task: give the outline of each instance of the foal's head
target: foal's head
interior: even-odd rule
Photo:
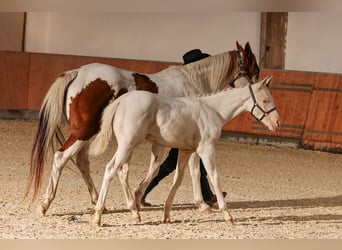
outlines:
[[[249,104],[250,106],[250,111],[253,116],[259,121],[260,121],[271,130],[274,131],[280,126],[281,120],[276,109],[274,104],[273,99],[269,91],[270,86],[272,81],[272,77],[268,77],[252,85],[249,85],[250,93],[252,98]]]
[[[239,68],[239,72],[237,77],[236,78],[232,83],[232,87],[243,87],[249,84],[253,83],[259,79],[260,67],[259,69],[255,55],[254,55],[250,46],[249,42],[246,43],[244,48],[240,45],[238,41],[236,41],[237,53],[238,59],[238,63],[237,67]]]

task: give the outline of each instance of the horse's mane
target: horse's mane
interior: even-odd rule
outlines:
[[[190,86],[186,86],[189,95],[196,95],[200,93],[209,93],[216,92],[222,90],[227,83],[229,73],[232,69],[231,56],[229,52],[225,52],[220,54],[208,57],[199,61],[185,65],[178,68],[189,80]]]
[[[229,91],[230,91],[234,88],[229,88],[231,87],[227,88],[226,88],[215,91],[210,93],[198,94],[192,97],[197,98],[208,97],[221,93]]]

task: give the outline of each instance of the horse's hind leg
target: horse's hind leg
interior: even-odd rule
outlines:
[[[164,212],[164,218],[163,222],[166,223],[170,223],[170,214],[172,203],[173,201],[178,188],[181,184],[184,176],[184,170],[188,162],[191,155],[192,154],[182,152],[180,149],[178,155],[178,160],[176,170],[174,177],[173,184],[170,192],[165,203]]]
[[[98,197],[98,193],[93,182],[90,172],[89,156],[88,152],[89,148],[89,142],[87,142],[83,147],[77,154],[77,164],[76,164],[81,173],[84,180],[87,186],[91,199],[92,204],[96,204]]]
[[[45,196],[40,208],[40,213],[44,216],[51,203],[55,197],[58,184],[61,173],[67,161],[80,150],[83,146],[85,142],[86,141],[77,140],[70,137],[60,150],[56,151],[54,155],[53,164],[49,181],[46,191]],[[69,147],[64,150],[64,145],[70,145]]]

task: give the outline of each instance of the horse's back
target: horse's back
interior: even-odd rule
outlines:
[[[129,81],[133,81],[132,72],[127,70],[115,67],[110,65],[98,63],[92,63],[85,65],[81,66],[78,70],[78,75],[79,73],[78,79],[77,79],[81,84],[86,85],[95,80],[99,78],[100,79],[107,82],[111,87],[115,82],[121,82],[129,80]]]

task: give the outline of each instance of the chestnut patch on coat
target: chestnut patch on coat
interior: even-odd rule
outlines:
[[[124,88],[120,89],[116,97],[113,96],[113,100],[115,97],[115,99],[128,92],[128,89],[127,88]]]
[[[69,139],[73,141],[76,139],[83,140],[88,140],[99,131],[100,126],[101,122],[101,116],[104,109],[109,103],[113,96],[113,91],[110,87],[106,81],[105,81],[98,78],[89,84],[78,94],[73,98],[70,104],[70,121],[71,135]],[[68,148],[68,145],[64,144],[64,148]],[[65,144],[69,144],[68,142]]]
[[[132,75],[133,75],[136,85],[136,90],[143,90],[148,91],[154,93],[158,93],[158,88],[155,82],[152,81],[145,75],[137,73],[133,73]]]

